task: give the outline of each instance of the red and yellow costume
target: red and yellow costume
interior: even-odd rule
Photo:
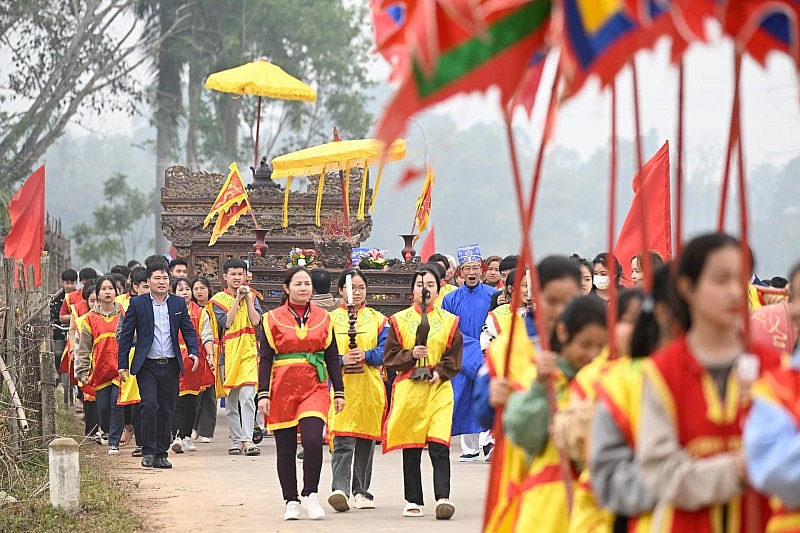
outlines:
[[[178,333],[181,354],[183,361],[184,373],[179,376],[179,397],[187,394],[198,395],[209,385],[205,385],[206,372],[208,368],[208,364],[206,360],[206,353],[201,341],[199,343],[198,368],[193,371],[194,361],[188,357],[188,349],[185,343],[181,332]],[[191,300],[187,305],[191,320],[199,336],[201,319],[204,309]]]
[[[645,363],[645,373],[674,427],[679,444],[691,457],[704,458],[727,452],[737,452],[741,447],[742,425],[750,405],[749,399],[741,399],[741,385],[735,371],[730,372],[725,390],[725,397],[721,398],[713,377],[690,352],[685,335],[664,348]],[[738,495],[724,504],[717,504],[694,511],[683,510],[668,504],[659,510],[660,522],[654,514],[653,523],[657,531],[722,533],[723,516],[726,515],[728,527],[725,532],[745,531],[750,519],[744,496],[748,494],[757,499],[760,507],[759,530],[764,530],[770,512],[766,499],[750,489],[745,493]],[[778,352],[755,345],[751,351],[760,359],[761,372],[780,367]]]
[[[118,346],[116,339],[116,330],[120,317],[119,313],[107,317],[95,311],[90,311],[81,319],[81,329],[86,331],[92,336],[91,370],[87,385],[95,392],[111,385],[113,380],[118,374],[118,364],[117,360]]]
[[[270,404],[267,427],[271,431],[296,426],[301,418],[316,417],[326,422],[331,403],[324,357],[324,352],[333,340],[333,332],[330,318],[327,312],[313,304],[309,306],[308,316],[303,326],[299,326],[287,303],[263,315],[262,322],[267,341],[275,354],[270,381],[270,397],[274,400]]]
[[[633,451],[636,447],[636,443],[639,433],[641,400],[644,377],[643,366],[645,359],[641,358],[623,358],[612,363],[596,385],[596,391],[597,397],[614,420],[621,433]],[[651,531],[652,512],[637,516],[628,517],[628,533],[646,533]]]
[[[79,319],[89,312],[89,307],[80,290],[75,290],[65,296],[64,302],[62,304],[62,312],[65,308],[71,316],[71,325],[67,340],[62,357],[59,369],[61,373],[67,373],[70,377],[70,385],[78,385],[77,380],[74,375],[74,352],[77,346],[77,341],[76,336],[79,337],[81,324],[77,323]]]
[[[386,392],[382,375],[382,368],[362,363],[363,373],[343,373],[343,380],[347,395],[347,401],[344,409],[337,415],[331,407],[328,417],[328,428],[331,435],[363,438],[377,441],[381,439],[382,427],[386,409]],[[381,333],[385,330],[388,320],[382,313],[363,305],[357,312],[356,331],[356,342],[358,347],[365,352],[376,347]],[[346,307],[342,306],[330,312],[330,318],[339,353],[344,354],[349,353],[349,315]]]
[[[499,489],[495,502],[486,521],[485,532],[507,532],[514,531],[522,497],[522,483],[528,468],[528,458],[524,450],[510,442],[505,436],[496,436],[496,447],[493,453],[493,461],[502,461],[502,465],[493,465],[493,468],[500,468]],[[517,318],[519,322],[515,325],[513,343],[508,368],[505,364],[506,351],[510,338],[510,318],[506,330],[495,339],[486,351],[489,374],[493,378],[507,378],[512,389],[517,392],[527,390],[535,378],[536,372],[534,347],[526,332],[526,327],[523,319]]]
[[[224,377],[221,387],[217,387],[217,395],[226,395],[229,390],[248,385],[258,385],[258,361],[255,329],[250,322],[247,305],[242,302],[239,307],[230,328],[226,329],[220,342],[221,353],[224,358]],[[228,313],[237,299],[225,290],[214,295],[211,300],[211,304]]]
[[[444,296],[458,288],[457,286],[449,283],[444,283],[440,288],[437,297],[434,301],[434,307],[441,307]]]
[[[796,368],[787,368],[764,375],[755,385],[753,389],[753,396],[759,400],[767,402],[780,408],[788,414],[797,426],[800,426],[800,371]],[[773,512],[766,529],[766,533],[787,533],[800,531],[800,509],[788,510],[778,497],[773,496],[770,501]],[[781,441],[774,442],[775,447],[779,446]],[[788,458],[782,460],[785,465]],[[794,439],[798,439],[795,433]]]
[[[411,378],[413,368],[397,374],[393,385],[391,407],[383,431],[383,453],[396,449],[411,448],[423,448],[427,442],[437,442],[449,447],[454,406],[454,393],[450,380],[441,380],[435,385],[414,382]],[[430,329],[427,342],[428,354],[428,366],[432,368],[440,362],[444,353],[448,350],[458,329],[458,317],[433,305],[427,312]],[[404,350],[411,350],[415,345],[417,328],[421,318],[421,309],[417,304],[392,316],[389,320],[398,341]]]

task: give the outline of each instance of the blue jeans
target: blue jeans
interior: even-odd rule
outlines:
[[[96,404],[100,426],[104,433],[108,433],[109,446],[118,446],[120,441],[124,426],[124,406],[118,405],[117,402],[119,395],[119,386],[112,384],[100,390],[96,391]]]

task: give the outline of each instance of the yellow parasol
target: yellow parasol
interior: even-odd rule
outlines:
[[[287,100],[300,100],[312,102],[316,100],[316,92],[311,87],[287,73],[278,66],[263,58],[262,59],[209,75],[204,88],[241,95],[248,94],[259,96],[258,105],[254,168],[258,167],[258,148],[260,128],[261,98],[266,97]]]
[[[378,176],[375,183],[370,210],[374,209],[374,205],[384,166],[387,161],[398,161],[406,156],[406,145],[404,140],[398,139],[388,147],[382,142],[375,139],[366,139],[342,141],[338,136],[338,131],[334,127],[334,141],[283,155],[272,160],[273,171],[272,179],[287,178],[284,201],[283,226],[288,226],[288,203],[291,180],[294,176],[320,175],[316,204],[316,225],[320,227],[320,213],[325,174],[339,171],[345,219],[349,230],[349,207],[348,202],[350,169],[357,168],[364,168],[357,220],[363,220],[364,216],[368,169],[370,165],[379,164]]]

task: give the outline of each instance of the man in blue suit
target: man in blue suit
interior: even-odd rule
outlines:
[[[172,418],[179,389],[179,374],[184,372],[178,337],[179,330],[188,349],[188,355],[194,363],[193,370],[198,366],[198,339],[184,299],[168,294],[169,282],[168,266],[158,263],[146,268],[150,293],[132,298],[117,339],[119,344],[118,365],[120,379],[124,382],[128,378],[129,356],[135,335],[136,339],[134,355],[130,365],[130,374],[136,375],[141,398],[140,415],[143,449],[142,468],[172,468],[167,451],[171,441]]]

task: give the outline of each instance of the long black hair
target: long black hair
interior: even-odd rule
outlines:
[[[663,264],[655,269],[653,274],[652,293],[643,300],[642,309],[634,327],[632,334],[630,352],[632,358],[646,357],[653,353],[658,346],[662,333],[655,315],[656,306],[669,306],[670,295],[672,291],[669,264]]]
[[[368,287],[368,282],[367,278],[359,268],[352,267],[354,268],[348,268],[342,271],[339,277],[337,284],[338,289],[343,289],[346,284],[346,279],[349,274],[354,278],[359,277],[364,281],[364,285]]]
[[[674,316],[684,331],[688,331],[693,323],[688,304],[677,290],[677,281],[683,278],[688,279],[692,286],[696,285],[704,270],[709,257],[713,253],[724,248],[731,247],[739,249],[741,245],[740,241],[733,236],[723,233],[710,233],[693,238],[685,247],[677,263],[671,295],[672,310]],[[751,270],[752,268],[752,253],[751,258]]]
[[[612,276],[612,283],[614,283],[618,286],[621,286],[621,282],[624,278],[623,273],[623,268],[618,259],[612,253],[604,252],[599,254],[592,260],[592,265],[601,264],[611,271],[612,267],[612,261],[615,265],[616,273]],[[593,268],[592,271],[594,277]]]

